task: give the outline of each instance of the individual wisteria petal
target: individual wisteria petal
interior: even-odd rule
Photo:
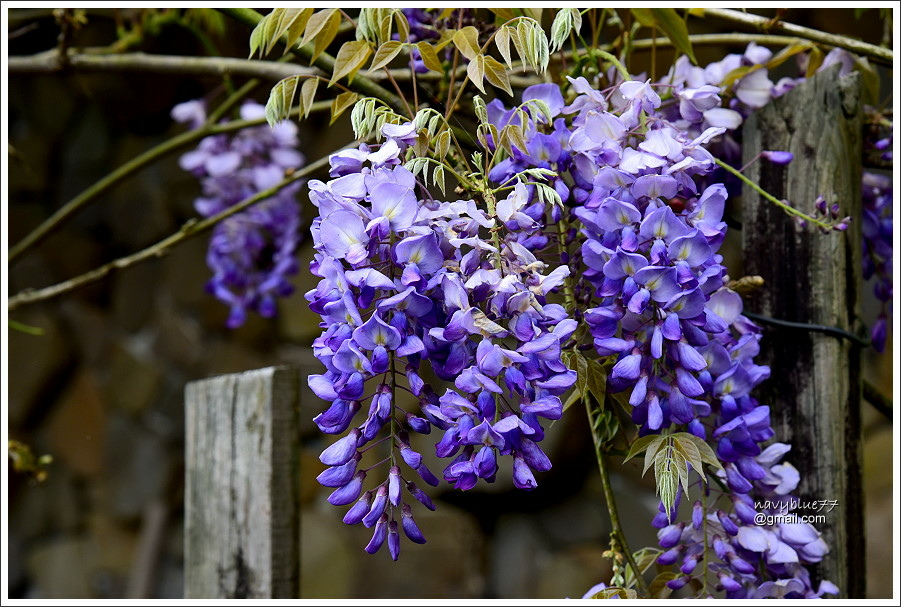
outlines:
[[[319,458],[322,463],[328,466],[338,466],[344,464],[356,454],[357,442],[360,433],[356,429],[345,437],[340,439],[328,447],[320,454]]]
[[[364,549],[367,552],[374,555],[383,545],[388,535],[388,520],[386,515],[382,515],[377,522],[372,536],[370,541]]]
[[[328,501],[333,505],[345,505],[357,500],[361,492],[366,475],[364,471],[359,471],[354,475],[352,479],[345,484],[334,491],[329,496]]]
[[[426,539],[419,528],[414,519],[409,505],[403,503],[402,512],[402,525],[404,532],[409,539],[415,543],[422,544],[426,543]]]

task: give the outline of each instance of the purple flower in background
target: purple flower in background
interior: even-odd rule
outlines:
[[[232,308],[226,325],[236,329],[246,321],[248,311],[254,311],[267,318],[276,313],[276,297],[288,296],[294,290],[288,278],[299,270],[294,255],[300,236],[300,208],[295,197],[301,186],[299,181],[279,190],[276,194],[225,220],[216,226],[207,252],[207,262],[214,275],[207,284],[207,290]],[[219,135],[203,138],[196,149],[183,155],[180,160],[180,166],[201,180],[202,196],[195,200],[195,209],[205,217],[216,215],[244,199],[274,186],[284,179],[286,172],[303,166],[304,157],[297,149],[297,126],[286,122],[271,128],[265,125],[241,130],[233,136]],[[202,101],[195,100],[178,105],[172,111],[173,118],[194,128],[201,125],[206,117]],[[241,118],[247,120],[263,117],[264,106],[247,102],[241,109]]]

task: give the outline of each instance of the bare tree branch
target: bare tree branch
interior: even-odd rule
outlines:
[[[213,216],[200,220],[193,219],[183,224],[179,230],[154,244],[133,254],[112,261],[86,273],[54,285],[39,289],[26,289],[8,299],[8,311],[12,311],[22,306],[57,297],[75,289],[98,281],[115,271],[127,268],[148,260],[165,256],[171,248],[189,239],[210,229],[220,222],[254,204],[272,196],[287,185],[304,178],[327,165],[330,154],[300,169],[273,187],[251,196]]]
[[[309,68],[287,63],[223,57],[170,56],[139,53],[127,53],[119,54],[84,51],[80,52],[68,51],[65,62],[61,61],[58,51],[54,49],[30,56],[11,56],[8,60],[8,73],[13,74],[53,73],[70,69],[86,72],[149,72],[192,75],[243,76],[276,80],[295,75],[326,76],[324,72],[316,68]]]
[[[773,21],[761,16],[730,9],[705,8],[704,13],[704,18],[711,17],[742,25],[749,28],[766,33],[771,32],[780,32],[827,45],[844,49],[873,60],[881,64],[889,66],[893,66],[893,51],[861,41],[844,36],[832,34],[782,21]]]

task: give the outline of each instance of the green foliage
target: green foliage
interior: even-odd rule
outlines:
[[[52,463],[53,457],[46,454],[39,456],[35,456],[30,446],[15,440],[8,440],[8,454],[12,462],[14,470],[19,473],[28,474],[35,483],[42,483],[47,479],[48,475],[47,467]]]
[[[702,465],[706,463],[722,470],[720,462],[711,448],[705,441],[689,433],[681,432],[666,435],[650,435],[639,438],[632,445],[624,461],[628,461],[640,453],[645,452],[643,475],[653,464],[657,491],[669,517],[674,504],[678,486],[681,485],[686,496],[689,495],[688,464],[706,483],[707,479]]]
[[[581,29],[582,22],[582,18],[580,10],[576,8],[563,8],[558,11],[551,26],[550,51],[554,52],[562,47],[571,34],[578,35]]]
[[[660,30],[668,37],[678,51],[687,55],[693,63],[697,63],[689,36],[687,27],[684,21],[673,8],[631,8],[631,12],[635,19],[644,26]]]

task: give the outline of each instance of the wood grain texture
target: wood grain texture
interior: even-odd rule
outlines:
[[[299,591],[299,539],[297,484],[299,371],[288,368],[268,368],[192,382],[186,388],[185,569],[185,598],[297,598]]]
[[[782,167],[758,160],[746,173],[777,198],[790,200],[797,208],[810,212],[818,194],[841,205],[843,215],[855,217],[848,232],[824,234],[812,227],[802,228],[780,209],[746,188],[743,197],[743,243],[746,274],[763,276],[766,286],[746,303],[747,310],[785,320],[836,326],[857,333],[860,327],[861,242],[860,238],[861,136],[860,85],[857,73],[839,78],[835,65],[753,114],[743,128],[745,163],[762,150],[787,150],[795,154],[792,164]],[[801,471],[802,479],[797,494],[804,500],[838,500],[839,506],[826,515],[826,523],[818,526],[832,550],[821,563],[813,567],[814,583],[827,578],[839,586],[844,597],[865,597],[863,511],[859,406],[861,401],[860,352],[852,343],[832,336],[798,330],[767,328],[762,342],[761,363],[771,365],[772,375],[757,391],[762,403],[770,406],[777,439],[793,445],[786,459]],[[796,514],[817,514],[807,510]]]

